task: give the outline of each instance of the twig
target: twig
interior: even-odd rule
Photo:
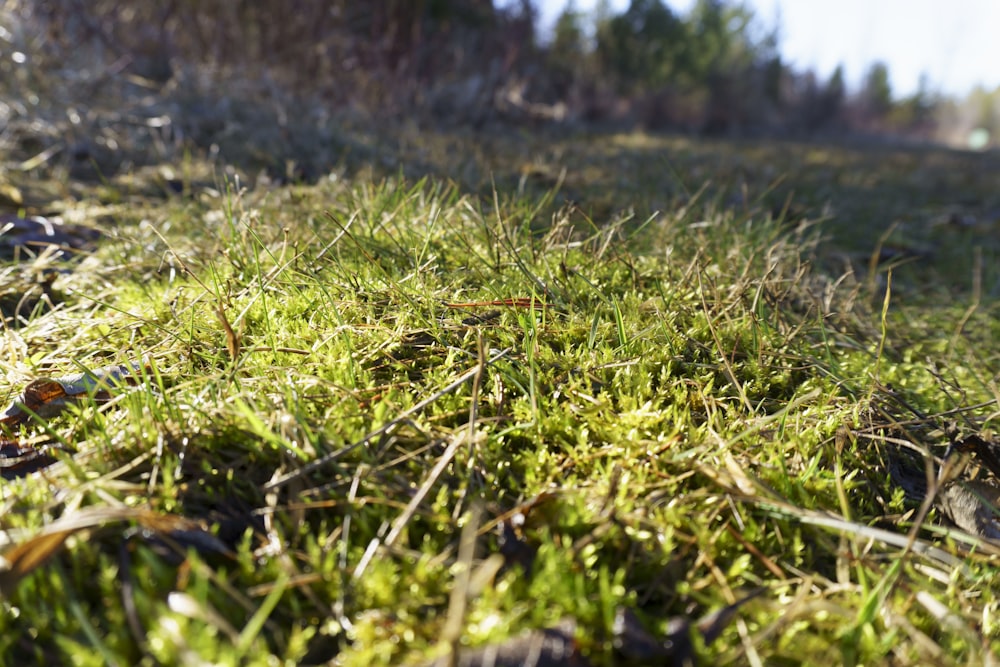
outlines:
[[[393,523],[389,532],[383,541],[384,546],[391,547],[400,536],[420,505],[433,488],[437,480],[454,458],[461,446],[471,441],[465,430],[461,430],[454,434],[445,451],[415,493],[405,509]],[[359,579],[380,545],[376,538],[369,545],[353,573],[353,579]],[[481,377],[488,365],[500,355],[497,355],[488,362],[481,355],[479,364],[464,375],[474,379],[474,387],[478,386],[481,381]]]
[[[264,486],[264,491],[270,491],[284,486],[293,480],[298,479],[338,459],[378,437],[388,432],[398,424],[405,421],[442,397],[453,392],[463,385],[481,374],[484,369],[510,353],[511,348],[507,348],[496,353],[482,364],[478,364],[458,377],[450,384],[429,397],[423,400],[377,429],[370,432],[361,439],[345,447],[324,456],[296,470],[271,481]]]

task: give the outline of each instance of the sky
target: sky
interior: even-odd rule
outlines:
[[[979,84],[993,91],[1000,83],[1000,0],[743,0],[768,26],[780,22],[780,50],[785,61],[801,72],[810,68],[823,80],[843,63],[848,86],[855,90],[874,61],[888,64],[894,97],[904,97],[918,91],[921,74],[927,74],[930,92],[962,97]],[[538,0],[543,26],[551,25],[567,0]],[[674,11],[684,15],[694,4],[694,0],[665,0]],[[579,11],[590,11],[597,0],[574,0]],[[629,0],[611,0],[611,5],[617,12],[628,8]]]

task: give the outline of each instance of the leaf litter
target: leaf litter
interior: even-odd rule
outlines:
[[[151,369],[147,364],[132,363],[112,365],[56,378],[39,378],[27,384],[20,395],[12,401],[0,415],[0,426],[3,430],[0,440],[0,471],[6,480],[33,472],[57,460],[45,450],[52,443],[20,440],[17,436],[20,427],[28,425],[34,420],[46,421],[57,417],[73,406],[82,406],[90,404],[101,405],[109,402],[126,387],[135,387],[146,377],[150,377]]]

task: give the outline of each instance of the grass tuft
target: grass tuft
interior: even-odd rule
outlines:
[[[933,311],[919,308],[911,278],[853,262],[833,274],[825,227],[772,214],[697,190],[685,205],[599,220],[555,191],[479,197],[444,181],[330,177],[312,186],[243,188],[233,180],[200,196],[170,200],[154,212],[125,209],[106,243],[55,281],[58,303],[7,312],[2,361],[12,395],[34,377],[145,359],[142,382],[104,405],[86,404],[16,435],[59,441],[58,464],[4,484],[2,523],[9,567],[1,578],[0,650],[22,665],[46,662],[259,664],[414,664],[487,645],[512,646],[516,637],[573,620],[576,649],[595,665],[639,660],[622,642],[624,617],[660,647],[682,627],[693,655],[707,661],[795,664],[826,659],[842,663],[955,664],[983,661],[996,646],[993,546],[947,529],[937,505],[919,517],[921,500],[899,484],[896,443],[908,442],[913,466],[940,456],[946,418],[960,414],[965,430],[988,431],[995,416],[994,306],[983,295]]]

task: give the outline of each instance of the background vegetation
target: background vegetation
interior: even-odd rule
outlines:
[[[495,6],[491,0],[387,1],[362,5],[346,2],[246,3],[169,1],[164,3],[51,0],[30,3],[8,0],[2,7],[6,58],[1,62],[6,150],[26,160],[39,155],[60,159],[82,172],[94,163],[105,177],[120,163],[180,153],[192,146],[221,155],[228,163],[264,163],[280,173],[293,160],[300,176],[313,177],[338,161],[351,137],[336,137],[338,129],[385,119],[436,127],[532,124],[561,130],[646,128],[732,136],[765,136],[782,138],[890,136],[965,145],[975,128],[990,142],[999,116],[996,91],[976,90],[965,100],[945,100],[926,89],[905,100],[893,96],[890,73],[883,64],[874,64],[861,90],[847,91],[840,69],[824,82],[811,73],[794,70],[780,58],[780,26],[768,26],[741,5],[715,0],[699,0],[688,15],[677,15],[660,0],[636,0],[620,15],[601,5],[594,15],[582,15],[569,3],[550,35],[540,35],[536,9],[526,0]],[[252,142],[243,140],[252,126]]]
[[[885,66],[875,66],[860,92],[789,69],[777,51],[777,34],[737,5],[705,1],[684,17],[653,0],[587,18],[567,8],[550,39],[539,39],[532,4],[447,0],[358,2],[8,2],[2,4],[0,205],[6,225],[0,237],[0,363],[9,400],[26,402],[31,380],[133,363],[133,385],[83,395],[46,420],[4,421],[0,650],[17,664],[446,664],[523,663],[536,650],[551,664],[985,664],[998,652],[995,521],[989,500],[1000,360],[995,341],[1000,278],[996,152],[956,152],[927,142],[992,118],[995,95],[981,90],[966,102],[894,98]],[[58,252],[19,231],[36,214],[57,227]],[[957,508],[981,507],[978,524]]]

